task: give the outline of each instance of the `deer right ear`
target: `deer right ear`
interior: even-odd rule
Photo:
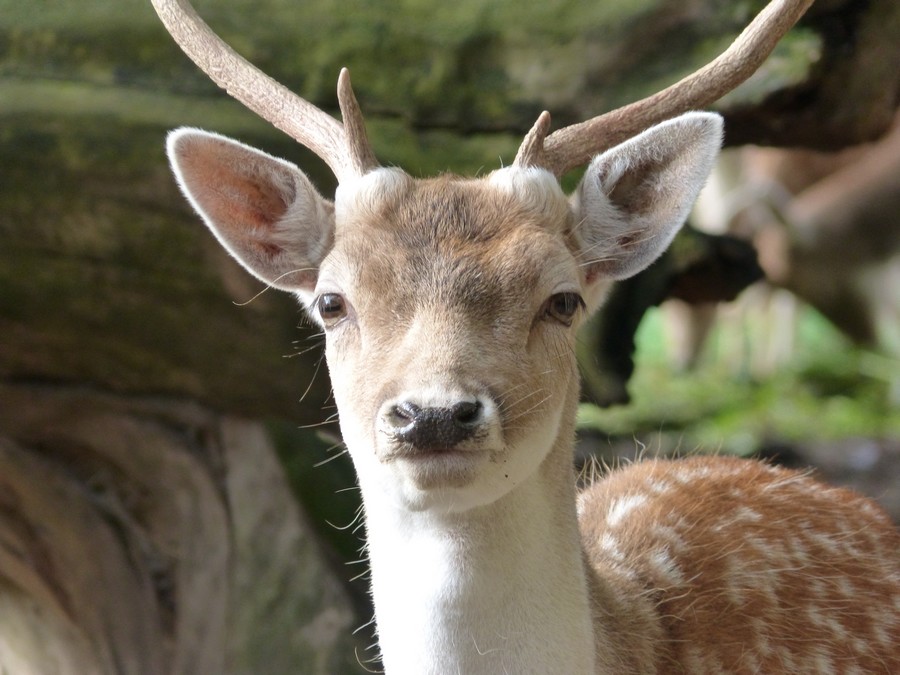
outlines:
[[[168,134],[167,151],[173,171],[184,194],[223,246],[250,272],[271,286],[309,297],[315,287],[319,266],[332,244],[334,235],[334,206],[318,193],[309,180],[296,166],[226,137],[192,128],[180,128]]]

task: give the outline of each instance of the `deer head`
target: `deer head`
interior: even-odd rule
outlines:
[[[532,452],[510,453],[515,438],[527,439],[539,431],[545,447],[557,430],[546,418],[558,420],[570,386],[576,379],[571,340],[585,309],[596,308],[609,281],[630,276],[651,263],[670,243],[710,170],[720,144],[721,122],[716,115],[691,113],[653,128],[593,159],[576,193],[567,199],[553,175],[543,168],[511,166],[474,181],[450,177],[416,181],[398,169],[378,168],[342,181],[333,203],[320,196],[303,173],[293,165],[223,137],[193,130],[178,130],[169,137],[169,150],[182,188],[221,242],[248,270],[267,283],[296,293],[327,335],[327,357],[345,437],[377,449],[371,469],[400,467],[412,448],[460,450],[451,463],[401,475],[401,484],[428,489],[452,476],[454,486],[470,485],[468,498],[452,497],[458,507],[494,499],[533,470],[543,457]],[[481,447],[484,466],[462,460]]]
[[[298,167],[231,140],[198,130],[180,129],[169,137],[168,152],[182,189],[218,239],[251,273],[273,286],[295,292],[327,335],[327,357],[345,436],[378,446],[376,466],[391,466],[415,444],[484,447],[492,460],[476,473],[474,464],[454,463],[453,482],[460,484],[478,475],[475,504],[495,493],[480,484],[512,485],[539,462],[539,456],[514,463],[498,445],[504,436],[528,438],[533,426],[553,429],[544,420],[558,418],[565,392],[576,377],[570,342],[585,310],[595,310],[609,281],[633,275],[654,261],[672,239],[710,171],[721,140],[721,121],[715,114],[691,113],[643,131],[654,122],[713,100],[751,74],[806,3],[772,3],[725,54],[701,71],[651,98],[548,136],[550,117],[544,112],[523,142],[513,165],[472,181],[448,177],[422,181],[376,164],[346,69],[337,82],[343,125],[259,72],[219,40],[185,2],[154,1],[159,13],[177,41],[199,65],[230,93],[321,156],[340,179],[334,202],[322,197]],[[576,192],[566,199],[555,177],[594,156]],[[413,473],[409,480],[427,486],[437,477]]]

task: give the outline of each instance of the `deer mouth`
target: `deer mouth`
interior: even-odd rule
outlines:
[[[393,443],[391,448],[381,456],[383,462],[402,460],[414,462],[430,461],[441,462],[439,461],[469,460],[478,455],[484,454],[488,451],[471,443],[463,445],[441,445],[419,446],[407,443]]]
[[[466,486],[476,478],[480,466],[487,460],[489,453],[487,449],[460,446],[448,447],[435,446],[429,447],[419,447],[401,443],[382,457],[382,462],[394,464],[418,489],[427,490],[442,488],[457,488]]]

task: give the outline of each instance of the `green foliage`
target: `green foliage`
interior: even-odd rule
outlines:
[[[604,410],[584,403],[579,410],[579,428],[615,437],[632,438],[654,451],[720,451],[749,455],[771,441],[810,442],[855,437],[900,438],[900,361],[850,346],[822,317],[810,309],[802,310],[792,359],[765,376],[752,373],[747,339],[718,330],[712,336],[707,352],[699,367],[690,372],[674,372],[667,359],[660,311],[650,310],[637,335],[636,372],[628,386],[633,399],[630,405]]]

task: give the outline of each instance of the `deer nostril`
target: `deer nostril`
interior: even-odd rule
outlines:
[[[415,423],[420,416],[422,412],[421,408],[410,402],[406,401],[394,405],[388,412],[387,417],[388,423],[396,429],[401,429],[409,426]]]
[[[478,401],[464,401],[455,404],[452,408],[452,415],[454,420],[461,425],[469,426],[478,422],[481,416],[482,404]]]

